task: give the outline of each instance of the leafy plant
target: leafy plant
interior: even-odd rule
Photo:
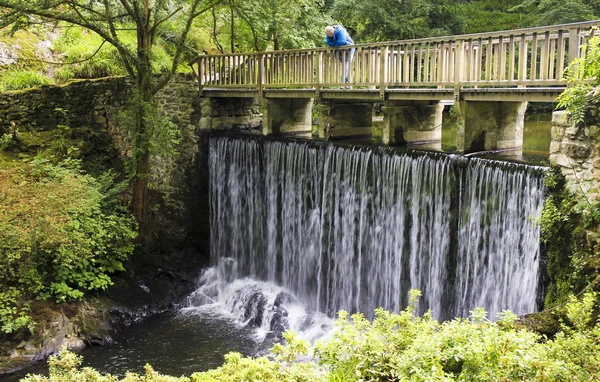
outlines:
[[[310,353],[308,344],[289,332],[285,333],[286,345],[277,345],[272,349],[276,359],[245,357],[238,353],[228,353],[221,368],[178,378],[158,375],[148,364],[144,376],[128,372],[123,381],[131,381],[256,382],[303,381],[309,382],[366,381],[516,381],[594,380],[600,372],[600,327],[591,323],[590,307],[594,305],[595,294],[585,294],[581,300],[571,297],[566,308],[568,319],[574,325],[566,327],[551,340],[525,329],[518,329],[513,313],[503,312],[503,321],[496,323],[489,322],[483,309],[474,309],[473,317],[439,323],[428,313],[421,317],[414,316],[414,309],[411,305],[398,315],[379,309],[372,323],[359,314],[350,315],[340,312],[332,339],[316,343],[314,350],[317,359],[297,358]],[[23,382],[61,382],[87,380],[102,381],[119,381],[116,377],[101,374],[90,368],[79,369],[81,358],[64,350],[50,360],[50,379],[29,375]]]
[[[25,299],[54,299],[58,302],[80,299],[88,291],[105,289],[112,283],[109,274],[123,270],[123,262],[133,250],[136,226],[129,214],[122,209],[115,207],[114,194],[101,192],[106,186],[89,176],[80,173],[76,168],[76,162],[70,161],[63,165],[54,165],[44,159],[37,158],[26,164],[16,164],[9,168],[0,169],[0,191],[3,201],[0,212],[0,266],[4,270],[0,275],[0,289],[17,291],[3,297],[5,313],[3,323],[17,322],[22,315]],[[19,326],[29,324],[21,319]],[[12,329],[7,326],[2,330],[7,332]]]
[[[594,36],[589,41],[582,49],[582,53],[581,57],[573,61],[565,71],[565,75],[567,82],[570,86],[557,98],[558,102],[557,108],[565,108],[570,114],[575,123],[583,123],[587,112],[593,104],[597,104],[600,99],[600,36]]]

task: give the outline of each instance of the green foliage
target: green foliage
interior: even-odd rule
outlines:
[[[134,94],[130,103],[125,108],[121,109],[115,121],[115,127],[120,130],[123,134],[130,136],[136,142],[132,158],[135,160],[129,164],[129,172],[134,173],[137,159],[141,155],[140,148],[145,147],[149,147],[151,154],[167,158],[171,158],[177,154],[176,148],[181,139],[181,133],[178,126],[160,112],[156,104],[143,101],[139,94]],[[141,134],[137,128],[137,119],[138,115],[143,115],[145,129]]]
[[[515,10],[514,7],[520,4],[522,0],[489,0],[477,1],[461,2],[458,6],[459,12],[463,15],[465,24],[464,28],[466,33],[476,33],[521,28],[529,25],[530,14],[524,9]]]
[[[566,302],[568,295],[580,292],[598,278],[598,261],[593,248],[587,237],[587,229],[597,229],[600,225],[600,207],[598,203],[590,203],[583,194],[576,194],[567,189],[565,179],[558,166],[553,166],[545,176],[545,183],[550,193],[546,200],[540,221],[541,227],[541,241],[545,244],[547,256],[547,272],[550,282],[546,296],[546,306],[553,306],[557,304]]]
[[[37,158],[27,164],[17,164],[10,168],[0,169],[0,197],[2,204],[0,211],[0,267],[4,270],[0,275],[1,290],[13,290],[12,294],[3,296],[1,309],[11,314],[2,314],[4,326],[11,320],[22,323],[23,301],[30,299],[54,299],[58,302],[80,299],[88,291],[106,289],[111,283],[109,274],[123,270],[122,263],[133,250],[133,240],[136,236],[134,222],[124,209],[116,207],[115,193],[102,193],[112,181],[108,176],[99,181],[81,173],[74,167],[78,162],[68,161],[60,165],[53,165],[46,160]]]
[[[275,355],[275,360],[271,360],[265,357],[258,358],[244,357],[238,353],[230,353],[225,356],[225,363],[219,368],[205,372],[192,374],[191,381],[196,382],[219,382],[223,381],[240,382],[250,381],[263,382],[277,382],[281,381],[298,382],[310,382],[327,381],[325,369],[318,367],[315,363],[304,361],[297,361],[297,357],[307,355],[310,350],[309,343],[305,340],[298,339],[293,332],[287,332],[283,334],[288,345],[276,344],[272,351]]]
[[[11,122],[11,125],[7,132],[0,136],[0,150],[10,150],[13,146],[19,142],[19,132],[14,122]]]
[[[530,26],[536,26],[562,24],[597,19],[600,14],[600,4],[595,0],[524,0],[511,10],[531,13],[532,18],[529,23]]]
[[[58,81],[63,82],[75,78],[96,78],[108,76],[123,75],[126,73],[121,64],[119,55],[115,48],[107,44],[103,44],[103,40],[99,36],[80,27],[64,27],[59,37],[54,43],[54,48],[55,54],[60,57],[62,62],[77,62],[69,65],[62,65],[56,68],[54,75]]]
[[[340,312],[333,338],[316,344],[314,350],[315,359],[297,359],[309,353],[308,343],[297,339],[291,332],[284,335],[288,345],[276,345],[273,350],[276,359],[243,357],[239,352],[226,354],[224,365],[219,368],[185,377],[176,378],[158,375],[148,365],[144,376],[128,373],[122,381],[261,382],[300,381],[312,382],[389,381],[531,381],[594,380],[600,372],[600,326],[591,322],[590,312],[595,300],[595,294],[585,294],[581,300],[571,296],[566,307],[568,321],[554,339],[548,339],[525,329],[516,329],[515,314],[503,312],[501,321],[494,323],[488,321],[482,308],[474,310],[471,318],[439,323],[428,313],[421,317],[414,316],[414,308],[410,306],[398,315],[379,309],[372,323],[359,314],[354,314],[350,319],[347,313]],[[102,375],[90,368],[79,369],[81,358],[64,350],[50,360],[50,377],[28,376],[23,382],[112,381],[119,381],[116,377]]]
[[[588,44],[583,47],[582,52],[582,56],[571,63],[564,74],[570,86],[558,97],[558,108],[565,108],[570,114],[575,123],[583,123],[587,112],[591,106],[597,104],[600,99],[600,36],[595,36],[589,40]]]
[[[32,334],[34,330],[34,324],[29,313],[30,308],[28,304],[18,304],[22,297],[22,292],[12,286],[5,291],[0,292],[0,331],[6,333],[12,333],[17,331],[22,328],[27,327]]]
[[[3,73],[0,79],[0,91],[16,90],[20,90],[42,85],[50,84],[52,81],[49,77],[37,71],[29,70],[24,71],[14,70],[10,70]]]
[[[57,67],[54,74],[57,81],[64,82],[71,79],[94,78],[123,75],[127,74],[122,64],[122,59],[115,47],[107,43],[98,35],[78,26],[64,27],[60,36],[54,43],[55,54],[60,57],[62,62],[73,63]],[[168,52],[169,43],[160,39],[152,51],[151,64],[154,72],[163,72],[169,69],[169,65],[172,58]],[[119,31],[119,35],[125,45],[129,46],[133,49],[136,43],[136,36],[134,32],[130,31]]]

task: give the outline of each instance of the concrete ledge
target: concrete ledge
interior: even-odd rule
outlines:
[[[454,89],[386,89],[385,95],[387,100],[409,101],[411,100],[446,101],[454,101]]]
[[[226,88],[203,88],[200,94],[201,97],[224,98],[255,98],[259,96],[259,93],[257,89],[235,88],[228,89]]]
[[[489,88],[467,89],[462,89],[460,93],[461,100],[468,101],[493,101],[516,102],[528,101],[531,102],[554,102],[555,100],[565,89],[564,87],[556,87],[554,88]]]
[[[264,89],[264,98],[290,98],[301,99],[316,98],[316,89]]]
[[[320,98],[324,100],[343,100],[363,102],[382,102],[382,98],[379,90],[375,89],[322,89],[320,92]]]

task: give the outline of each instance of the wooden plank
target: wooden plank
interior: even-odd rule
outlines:
[[[482,79],[483,73],[484,64],[483,57],[483,39],[479,37],[478,44],[478,54],[476,72],[476,78],[478,81]]]
[[[486,48],[486,65],[485,76],[485,80],[490,81],[492,78],[491,73],[492,69],[493,49],[493,42],[492,37],[489,37],[488,40]]]
[[[556,40],[551,38],[550,43],[549,58],[548,79],[554,79],[558,77],[555,73],[556,50]]]
[[[525,38],[524,34],[520,36],[519,51],[518,80],[523,81],[527,79],[527,69],[528,63],[527,65],[528,59],[527,61],[528,53],[528,43]]]
[[[429,42],[427,42],[425,48],[424,71],[423,78],[423,82],[427,82],[430,81],[429,74],[430,76],[430,72],[431,62],[430,64],[431,57],[430,52],[432,47],[431,46]]]
[[[540,79],[545,81],[548,77],[548,72],[549,50],[549,40],[550,32],[546,32],[544,35],[544,40],[541,48],[540,67]]]
[[[580,53],[579,39],[580,39],[580,28],[573,28],[569,29],[568,58],[567,66],[577,58],[579,57]]]
[[[508,46],[509,51],[508,72],[508,80],[514,80],[515,78],[515,45],[514,35],[511,35],[509,39]]]
[[[533,36],[531,52],[531,70],[530,79],[533,80],[538,79],[537,72],[537,68],[538,46],[538,37],[537,33],[534,33]]]
[[[496,79],[500,81],[505,80],[506,76],[505,75],[505,68],[506,62],[504,44],[504,39],[503,35],[498,37],[497,52],[497,56],[496,63],[497,67],[496,72]]]

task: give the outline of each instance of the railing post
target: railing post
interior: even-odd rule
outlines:
[[[196,63],[198,65],[198,69],[197,73],[199,86],[199,93],[201,94],[203,90],[204,72],[204,58],[200,57],[199,58]]]
[[[257,88],[259,93],[259,97],[262,98],[262,94],[264,79],[265,67],[265,63],[264,56],[261,52],[258,56],[258,69]]]
[[[580,28],[570,29],[569,32],[568,58],[569,64],[579,57],[580,51],[579,41],[580,39]]]
[[[580,54],[580,47],[579,43],[580,37],[580,28],[569,29],[568,57],[568,61],[567,66],[571,64],[574,60],[578,58]],[[571,87],[575,85],[572,83],[568,83],[567,86]]]
[[[317,51],[314,56],[314,61],[315,69],[313,74],[314,78],[315,87],[318,91],[321,87],[323,70],[322,63],[322,53],[321,51]]]
[[[388,67],[389,69],[388,60],[389,47],[385,46],[380,49],[380,71],[379,75],[380,77],[380,95],[383,99],[388,82]]]
[[[455,101],[460,101],[460,90],[462,85],[464,73],[465,57],[464,58],[465,40],[457,40],[455,43],[455,51],[454,74],[454,95]]]

